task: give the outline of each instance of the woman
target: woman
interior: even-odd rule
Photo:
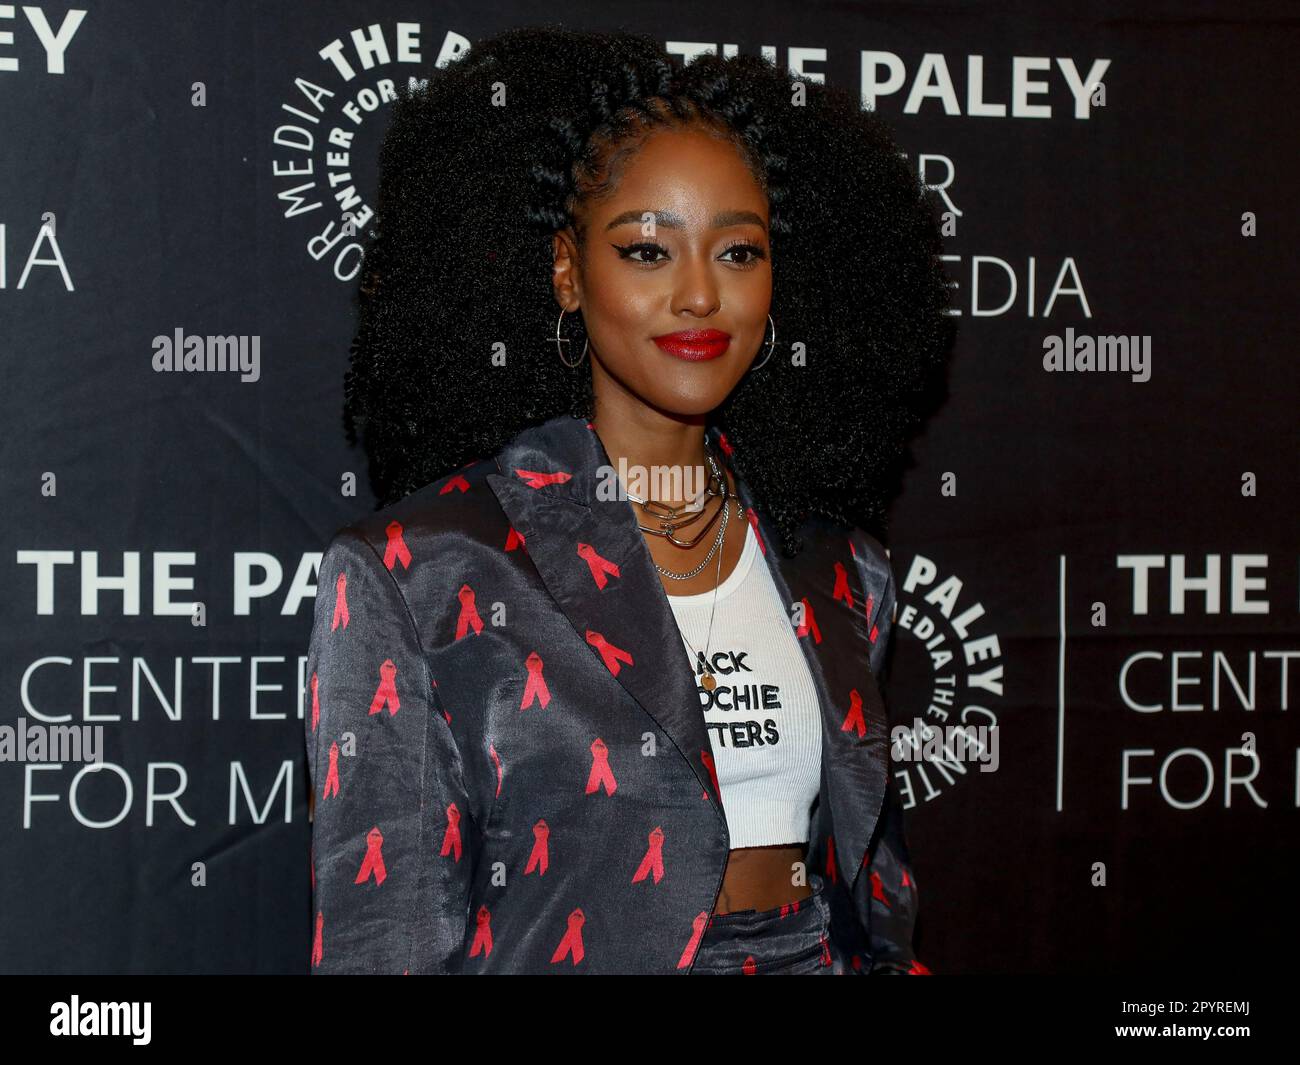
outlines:
[[[307,736],[313,793],[313,972],[924,973],[911,944],[917,900],[897,797],[889,787],[886,717],[877,686],[890,631],[895,589],[886,554],[862,526],[879,524],[909,436],[938,397],[951,336],[936,228],[889,136],[852,100],[749,56],[677,64],[648,38],[527,28],[481,42],[398,102],[383,146],[377,228],[371,231],[345,406],[350,437],[363,436],[382,510],[338,532],[323,557],[311,649]]]

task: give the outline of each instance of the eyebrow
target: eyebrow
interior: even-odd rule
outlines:
[[[655,225],[670,229],[684,229],[683,219],[677,214],[671,211],[652,211],[648,210],[631,210],[620,213],[607,224],[606,231],[621,225],[631,223],[641,224],[644,215],[653,214]],[[767,228],[760,215],[752,211],[744,210],[730,210],[719,212],[713,216],[712,226],[716,229],[745,224],[755,224],[766,232]]]

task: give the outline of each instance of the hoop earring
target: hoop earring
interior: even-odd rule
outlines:
[[[775,325],[769,312],[767,319],[772,328],[772,339],[769,343],[767,351],[763,359],[760,363],[751,366],[747,373],[762,368],[770,358],[775,345],[776,335]]]
[[[588,348],[588,338],[584,338],[584,344],[583,351],[575,362],[570,363],[565,358],[563,345],[571,344],[570,340],[561,336],[561,323],[566,311],[562,307],[557,323],[555,336],[554,340],[560,360],[565,366],[571,369],[577,368],[583,361],[587,354]]]

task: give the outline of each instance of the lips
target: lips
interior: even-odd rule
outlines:
[[[719,357],[726,351],[731,339],[730,334],[714,329],[681,331],[652,338],[660,349],[673,356],[690,361],[703,361]]]

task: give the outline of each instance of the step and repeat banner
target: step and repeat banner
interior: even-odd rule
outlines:
[[[1294,159],[1299,34],[1293,4],[1233,3],[658,3],[565,5],[567,26],[649,32],[680,56],[719,49],[763,54],[854,92],[889,121],[942,217],[959,334],[947,402],[920,438],[886,537],[899,587],[888,703],[912,739],[896,766],[920,894],[919,954],[936,973],[1253,971],[1295,938],[1300,769],[1300,602]],[[523,3],[138,1],[0,5],[0,467],[4,520],[0,524],[0,970],[11,972],[307,972],[311,946],[308,793],[303,744],[304,667],[321,553],[335,530],[374,509],[362,456],[343,440],[341,404],[363,230],[375,210],[377,153],[395,91],[488,34],[543,17]],[[183,353],[204,343],[227,351],[230,370],[190,369]]]

